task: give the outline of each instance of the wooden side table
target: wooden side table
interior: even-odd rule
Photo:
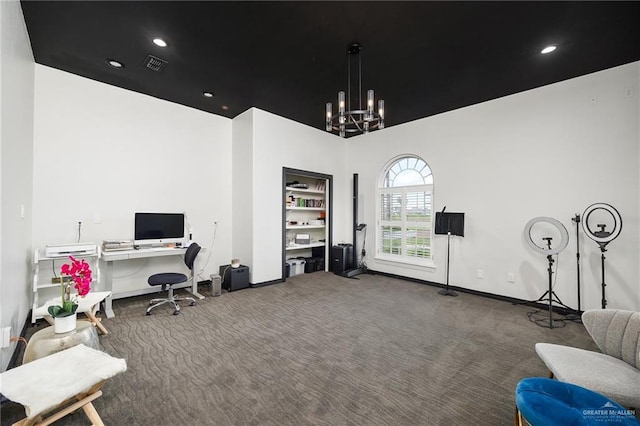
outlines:
[[[29,340],[24,353],[23,360],[23,364],[72,347],[81,344],[94,349],[101,350],[97,331],[91,322],[87,321],[78,320],[76,329],[67,333],[61,333],[55,334],[53,326],[45,328],[33,334]]]
[[[78,307],[75,313],[84,313],[92,324],[97,327],[100,332],[105,335],[108,334],[107,329],[101,324],[101,318],[96,317],[95,313],[98,309],[101,302],[111,295],[111,291],[97,292],[92,292],[85,296],[77,298]],[[57,297],[47,301],[45,304],[37,308],[33,312],[33,317],[36,318],[42,317],[53,326],[54,320],[48,313],[48,306],[61,305],[61,298]]]

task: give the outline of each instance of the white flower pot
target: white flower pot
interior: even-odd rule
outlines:
[[[54,318],[54,333],[66,333],[72,331],[76,329],[77,315],[75,312],[74,314],[64,317],[58,317]]]

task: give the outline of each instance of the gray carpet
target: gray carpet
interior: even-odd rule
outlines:
[[[588,349],[596,348],[581,324],[570,322],[563,328],[550,330],[533,325],[526,316],[532,308],[462,293],[456,298],[439,296],[435,287],[374,275],[361,275],[357,281],[330,274],[318,272],[289,278],[286,283],[228,293],[204,299],[193,307],[185,306],[179,316],[174,316],[170,307],[157,308],[151,316],[144,316],[149,296],[114,301],[115,318],[103,320],[111,333],[100,338],[105,351],[128,362],[128,372],[109,380],[95,406],[107,425],[508,425],[513,423],[515,384],[524,377],[544,376],[548,373],[534,351],[535,342],[561,343]],[[21,417],[22,408],[11,402],[2,405],[2,426]],[[82,411],[59,421],[56,425],[80,425],[89,424]]]

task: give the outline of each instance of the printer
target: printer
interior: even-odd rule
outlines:
[[[45,246],[45,253],[46,257],[63,257],[73,255],[77,256],[86,255],[92,255],[97,254],[98,248],[96,244],[92,243],[77,243],[73,244],[51,245]]]

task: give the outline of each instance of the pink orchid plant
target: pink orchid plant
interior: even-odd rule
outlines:
[[[61,271],[61,275],[71,277],[68,281],[61,277],[62,305],[50,306],[48,310],[52,317],[64,317],[72,315],[76,312],[77,306],[77,299],[71,299],[71,287],[72,283],[77,292],[80,297],[87,295],[91,291],[92,273],[89,265],[84,259],[79,260],[70,255],[71,264],[62,264]]]

